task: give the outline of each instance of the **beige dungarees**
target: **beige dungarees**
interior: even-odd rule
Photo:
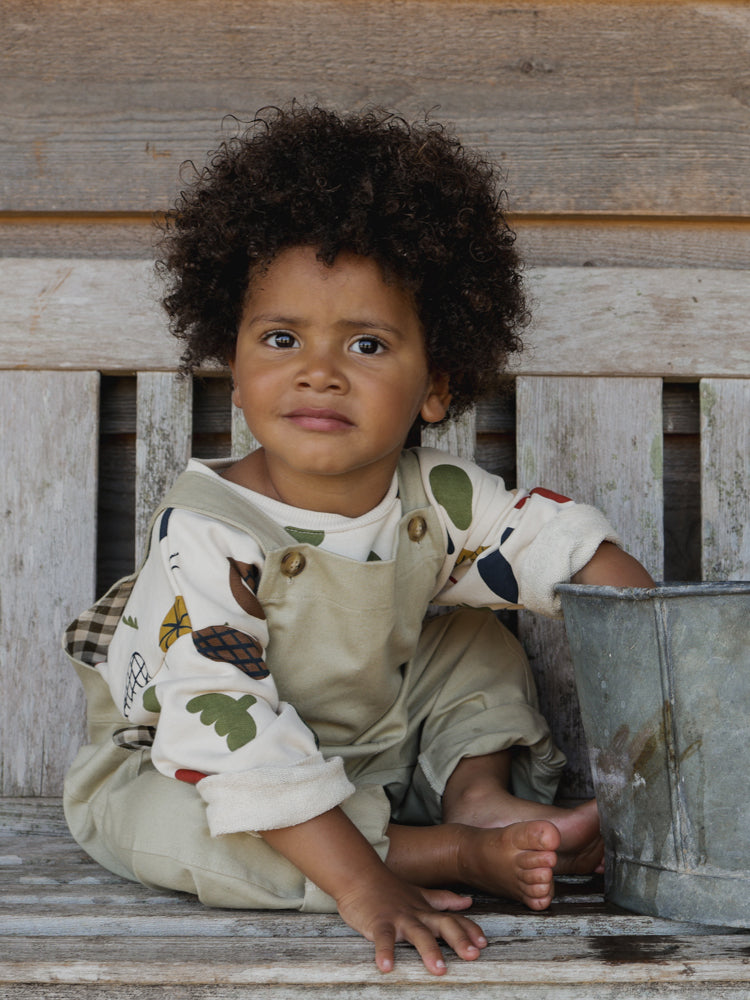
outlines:
[[[514,747],[513,790],[522,797],[550,802],[564,761],[538,711],[530,670],[519,644],[488,611],[467,609],[422,623],[445,552],[439,522],[426,498],[415,456],[406,452],[399,465],[399,490],[403,513],[394,560],[362,563],[297,542],[224,483],[196,473],[184,473],[160,509],[181,505],[250,531],[266,554],[258,594],[267,616],[271,639],[265,657],[283,700],[292,703],[317,734],[324,757],[341,756],[357,791],[341,806],[384,859],[388,850],[387,826],[391,821],[416,824],[440,823],[443,786],[461,758]],[[103,652],[113,629],[102,625],[101,604],[116,604],[115,624],[133,581],[128,577],[70,628],[67,648],[86,690],[91,744],[81,749],[66,779],[64,802],[70,829],[83,848],[108,869],[150,885],[196,893],[207,905],[335,911],[335,903],[259,837],[243,833],[211,837],[206,822],[205,805],[196,787],[159,774],[151,764],[149,749],[128,750],[114,744],[112,734],[127,724],[112,701],[107,684],[90,664],[92,643],[70,641],[99,607],[96,643]]]

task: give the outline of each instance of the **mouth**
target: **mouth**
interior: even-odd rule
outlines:
[[[347,417],[339,412],[330,409],[305,407],[294,410],[284,415],[286,419],[303,429],[323,432],[340,431],[354,426],[353,422]]]

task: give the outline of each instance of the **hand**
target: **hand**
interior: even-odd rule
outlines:
[[[436,938],[441,937],[462,960],[477,959],[487,942],[480,927],[470,919],[444,911],[467,909],[471,904],[471,897],[458,895],[450,891],[425,889],[404,882],[383,867],[374,879],[364,879],[336,900],[340,915],[348,925],[374,943],[376,964],[381,972],[390,972],[394,965],[394,943],[406,940],[416,948],[427,970],[436,975],[444,974],[447,967]]]

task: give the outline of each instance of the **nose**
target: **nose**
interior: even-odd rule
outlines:
[[[320,392],[330,391],[339,392],[345,392],[348,388],[348,379],[345,373],[342,360],[334,348],[327,346],[321,345],[308,348],[300,352],[300,363],[296,378],[296,384],[298,388],[308,388]]]

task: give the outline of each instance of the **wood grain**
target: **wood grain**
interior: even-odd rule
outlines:
[[[737,380],[707,379],[701,382],[701,452],[702,460],[703,578],[707,580],[750,580],[750,379]]]
[[[518,483],[526,488],[542,485],[582,502],[593,504],[605,513],[627,550],[641,560],[657,580],[663,575],[662,412],[660,379],[628,379],[542,378],[522,377],[516,383]],[[563,624],[524,612],[519,615],[519,633],[536,676],[541,706],[558,744],[569,758],[563,793],[582,797],[592,794],[587,749],[582,729],[572,666]]]
[[[83,738],[85,714],[82,693],[60,647],[63,628],[93,600],[96,553],[96,456],[98,377],[97,373],[0,372],[0,438],[2,478],[0,541],[4,570],[0,577],[0,666],[0,794],[59,794],[64,773]]]
[[[517,248],[529,266],[707,268],[746,269],[750,267],[750,219],[633,218],[612,216],[516,215],[509,218],[517,234]],[[0,214],[0,257],[119,258],[150,261],[154,255],[153,247],[158,235],[149,215],[118,215],[87,213],[82,215],[21,213]]]
[[[750,310],[750,272],[730,269],[572,268],[539,268],[529,273],[527,282],[534,320],[525,335],[526,350],[511,363],[510,374],[611,375],[659,375],[666,378],[735,377],[750,373],[750,330],[745,320]],[[158,288],[150,263],[130,260],[40,259],[10,258],[0,261],[0,295],[5,303],[0,319],[0,368],[98,369],[104,372],[176,369],[181,347],[168,333],[158,299]],[[106,335],[115,324],[117,336]]]
[[[135,564],[139,564],[145,553],[149,525],[154,511],[187,463],[192,451],[192,379],[176,379],[173,372],[142,372],[138,374],[137,401],[135,512]]]
[[[299,97],[353,109],[382,102],[412,117],[437,106],[439,119],[456,122],[464,139],[492,154],[508,172],[513,210],[540,213],[605,213],[697,216],[747,215],[750,209],[747,180],[750,151],[750,72],[747,59],[750,9],[738,2],[624,2],[542,0],[532,5],[502,0],[404,0],[374,3],[363,0],[281,0],[172,3],[168,0],[62,0],[4,0],[4,63],[0,101],[7,127],[2,158],[0,209],[15,211],[141,211],[164,207],[178,185],[179,164],[190,158],[202,165],[207,149],[215,147],[224,115],[249,119],[258,108]]]

